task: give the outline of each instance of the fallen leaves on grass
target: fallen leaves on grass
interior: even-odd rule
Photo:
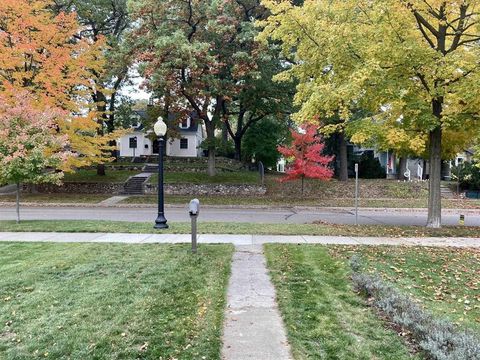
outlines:
[[[360,253],[367,265],[366,272],[370,273],[377,272],[385,279],[395,284],[406,293],[420,301],[422,305],[449,316],[459,323],[470,324],[477,327],[480,322],[480,249],[417,247],[396,247],[394,252],[390,247],[368,247],[334,246],[330,248],[330,252],[334,257],[346,260],[355,253]]]

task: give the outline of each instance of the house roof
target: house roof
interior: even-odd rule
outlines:
[[[176,126],[178,132],[183,133],[195,133],[198,131],[199,121],[198,117],[195,112],[191,112],[189,116],[190,120],[190,126],[187,128],[181,128],[178,120],[178,115],[171,113],[168,115],[167,126],[171,128],[171,127]],[[139,120],[138,126],[134,126],[133,129],[135,131],[142,131],[145,129],[143,120],[147,120],[148,116],[147,112],[144,110],[134,110],[134,113],[138,116]]]
[[[133,129],[136,131],[143,131],[144,129],[144,121],[142,121],[147,119],[147,112],[143,110],[133,110],[134,114],[138,116],[139,122],[138,121],[138,126],[133,126]]]
[[[191,112],[188,116],[190,119],[190,126],[187,128],[182,128],[180,125],[177,114],[170,113],[168,117],[168,120],[167,125],[171,127],[176,125],[178,131],[181,133],[196,133],[198,129],[199,121],[198,117],[196,113],[197,112]]]

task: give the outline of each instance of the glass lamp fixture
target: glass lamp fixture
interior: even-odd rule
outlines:
[[[156,123],[154,125],[154,131],[157,136],[163,136],[166,134],[167,130],[167,126],[162,117],[160,116],[159,116]]]

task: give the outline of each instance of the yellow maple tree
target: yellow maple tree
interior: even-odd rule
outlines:
[[[428,226],[439,227],[441,223],[441,194],[440,187],[442,155],[452,151],[444,151],[446,146],[458,147],[468,145],[477,133],[480,99],[480,15],[477,11],[480,1],[410,0],[333,0],[327,1],[305,0],[300,7],[286,0],[264,0],[263,4],[271,10],[271,16],[260,25],[264,27],[262,38],[281,42],[283,50],[292,61],[292,66],[278,78],[296,78],[299,82],[295,102],[302,107],[295,117],[298,121],[337,114],[344,121],[338,126],[345,127],[356,121],[361,122],[354,129],[361,133],[355,138],[366,141],[370,136],[378,136],[375,127],[383,132],[383,139],[392,146],[405,146],[418,153],[424,148],[429,158],[429,199]],[[354,119],[354,109],[362,109],[366,116]],[[402,136],[392,136],[391,130]]]

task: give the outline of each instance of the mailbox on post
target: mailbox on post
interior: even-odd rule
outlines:
[[[195,253],[197,252],[197,218],[199,214],[200,206],[200,202],[198,199],[194,199],[190,201],[189,206],[189,213],[191,220],[192,252]]]

